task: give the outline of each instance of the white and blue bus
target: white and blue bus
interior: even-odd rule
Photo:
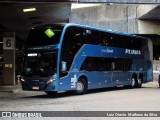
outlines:
[[[21,81],[23,90],[43,91],[49,94],[54,94],[60,91],[73,91],[77,94],[84,94],[87,90],[91,89],[111,87],[118,86],[129,86],[133,88],[137,87],[141,87],[142,84],[147,82],[152,81],[153,72],[152,67],[152,60],[153,56],[152,49],[152,42],[147,38],[134,35],[130,34],[125,34],[120,32],[108,30],[100,29],[92,27],[81,25],[73,24],[56,24],[48,26],[44,26],[38,27],[32,30],[29,34],[26,42],[24,51],[25,55],[24,60],[22,77]]]

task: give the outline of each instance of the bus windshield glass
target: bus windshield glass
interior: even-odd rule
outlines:
[[[58,51],[56,50],[53,51],[37,52],[32,53],[28,53],[25,55],[24,70],[23,72],[24,76],[36,76],[47,77],[52,75],[56,73],[56,67],[57,59],[57,55]]]
[[[26,41],[26,46],[30,47],[35,46],[43,46],[57,44],[59,43],[61,34],[63,29],[63,26],[61,25],[53,25],[50,27],[44,27],[36,28],[31,30]]]

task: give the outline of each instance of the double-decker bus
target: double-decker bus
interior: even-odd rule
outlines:
[[[96,28],[83,25],[74,24],[68,23],[70,24],[54,24],[54,25],[38,27],[30,31],[25,47],[24,52],[25,54],[23,66],[23,72],[21,81],[23,90],[43,91],[49,94],[54,94],[60,91],[73,91],[77,94],[84,94],[88,89],[92,89],[109,87],[120,86],[141,87],[142,84],[147,82],[152,81],[153,72],[152,67],[152,42],[147,38],[134,35],[130,34],[125,34],[120,32]]]

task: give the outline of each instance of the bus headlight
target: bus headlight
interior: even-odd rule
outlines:
[[[52,78],[48,80],[47,83],[48,84],[49,84],[55,81],[56,80]]]
[[[22,77],[21,80],[22,82],[26,82],[25,81]]]

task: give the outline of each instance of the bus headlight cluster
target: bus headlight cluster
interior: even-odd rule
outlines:
[[[25,82],[25,80],[23,79],[20,80],[23,82]]]
[[[49,84],[55,81],[56,80],[52,78],[48,80],[47,83],[48,84]]]
[[[21,82],[25,82],[25,81],[21,75],[21,80],[20,78]]]

